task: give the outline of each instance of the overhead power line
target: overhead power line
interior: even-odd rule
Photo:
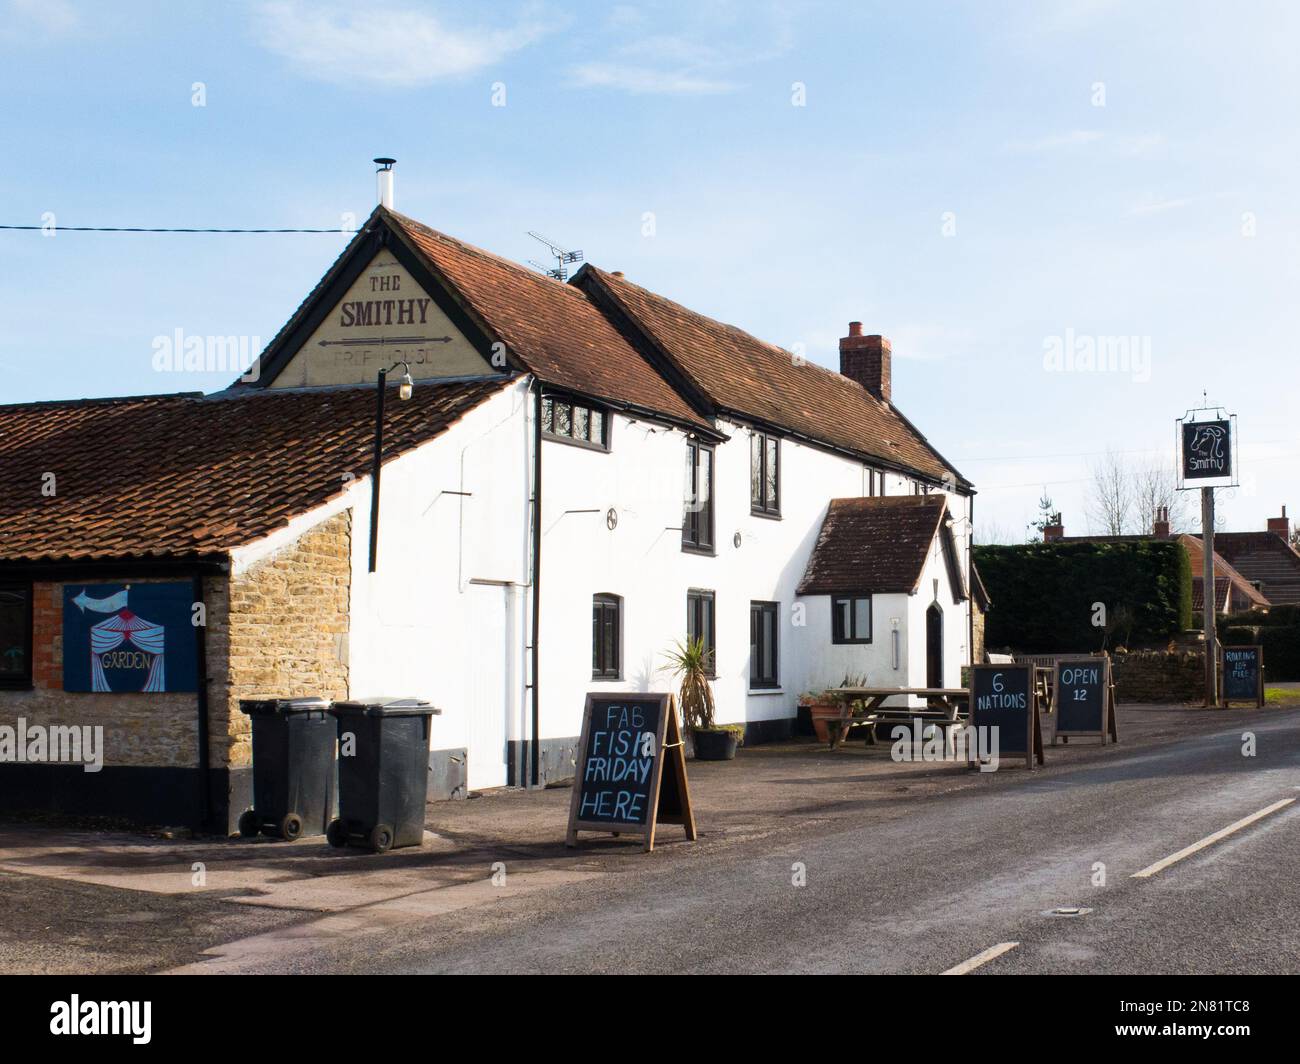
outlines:
[[[205,228],[195,227],[179,228],[157,227],[118,227],[46,225],[0,225],[0,230],[23,231],[86,232],[113,233],[176,233],[199,234],[319,234],[341,233],[355,234],[358,230],[341,228]]]

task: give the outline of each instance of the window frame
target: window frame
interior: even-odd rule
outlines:
[[[781,515],[780,501],[781,497],[781,438],[774,434],[755,429],[750,434],[750,507],[752,516],[780,519]],[[772,500],[767,498],[768,490],[769,444],[773,445],[775,457],[775,474]],[[758,463],[758,477],[759,499],[754,497],[756,458]]]
[[[716,555],[716,524],[715,501],[716,475],[716,448],[697,439],[687,439],[687,452],[689,480],[687,486],[687,499],[683,499],[682,550],[686,552],[709,555]],[[685,507],[689,499],[699,495],[699,477],[702,466],[701,455],[708,453],[709,486],[707,507],[703,510],[690,510]],[[707,516],[706,541],[700,538],[701,514]]]
[[[618,681],[622,679],[623,597],[610,593],[597,593],[592,595],[593,644],[592,681]],[[603,660],[605,643],[604,634],[605,615],[612,612],[613,616],[614,635],[613,640],[614,668],[610,668],[608,662]]]
[[[748,687],[750,691],[771,691],[780,689],[780,603],[775,601],[750,600],[750,654]],[[763,671],[759,668],[761,660],[761,633],[756,627],[764,616],[772,617],[772,658],[769,675],[755,675]]]
[[[711,679],[717,679],[716,647],[717,627],[716,591],[710,589],[696,588],[687,588],[687,623],[686,630],[688,643],[700,637],[699,633],[692,634],[692,626],[699,611],[703,620],[703,611],[706,605],[708,613],[707,638],[705,648],[709,655],[706,676]]]
[[[608,407],[567,394],[545,393],[541,400],[541,413],[542,421],[539,427],[543,439],[592,450],[608,453],[612,447],[610,443],[612,420]],[[554,425],[554,411],[557,403],[569,407],[569,434],[556,432]],[[587,412],[588,438],[573,436],[574,412],[577,408]],[[590,438],[590,425],[593,414],[599,414],[601,419],[601,439],[597,441]],[[551,420],[551,428],[546,427],[548,412]]]
[[[874,625],[874,605],[871,594],[860,592],[850,592],[831,595],[832,645],[864,645],[873,643]],[[867,605],[867,623],[868,633],[865,638],[860,637],[857,630],[855,603],[864,600]],[[839,606],[847,602],[849,609],[850,632],[846,634],[843,629],[842,616]]]
[[[25,600],[25,609],[23,641],[24,669],[21,673],[0,673],[0,690],[31,690],[34,685],[33,657],[34,599],[34,585],[29,581],[0,580],[0,590],[13,591],[22,594]]]

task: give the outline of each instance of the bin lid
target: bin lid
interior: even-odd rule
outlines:
[[[337,714],[362,714],[372,716],[440,715],[442,711],[425,700],[414,697],[380,697],[379,696],[335,702],[330,711]]]
[[[292,713],[315,711],[324,712],[330,708],[331,702],[326,698],[314,696],[312,697],[252,699],[240,700],[240,710],[246,714],[251,715],[259,714]]]

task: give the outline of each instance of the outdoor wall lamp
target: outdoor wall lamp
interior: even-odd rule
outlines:
[[[413,381],[408,363],[400,359],[387,369],[380,369],[377,376],[376,405],[376,414],[372,471],[372,494],[370,519],[369,572],[374,573],[377,567],[379,516],[386,384],[387,374],[401,365],[405,371],[399,385],[398,394],[401,401],[409,400],[413,394]]]
[[[894,617],[890,619],[891,629],[892,667],[896,672],[900,667],[900,618]]]

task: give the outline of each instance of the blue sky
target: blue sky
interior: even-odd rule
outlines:
[[[1229,528],[1257,528],[1285,502],[1300,508],[1296,409],[1300,218],[1296,197],[1299,8],[1287,3],[1136,2],[796,3],[154,3],[0,0],[0,223],[79,225],[331,227],[374,206],[373,155],[397,157],[397,209],[517,261],[542,257],[526,231],[536,229],[677,300],[831,366],[850,319],[894,341],[894,401],[979,488],[976,526],[1018,539],[1045,484],[1073,533],[1087,530],[1090,468],[1110,449],[1133,467],[1172,462],[1173,420],[1207,393],[1240,415],[1242,488],[1219,496]],[[272,337],[344,244],[344,235],[220,236],[78,234],[0,233],[0,402],[220,388],[228,375],[158,374],[151,365],[153,337],[175,333]],[[1126,344],[1117,370],[1055,369],[1049,351],[1088,342]],[[194,83],[204,83],[205,106],[193,106]]]

